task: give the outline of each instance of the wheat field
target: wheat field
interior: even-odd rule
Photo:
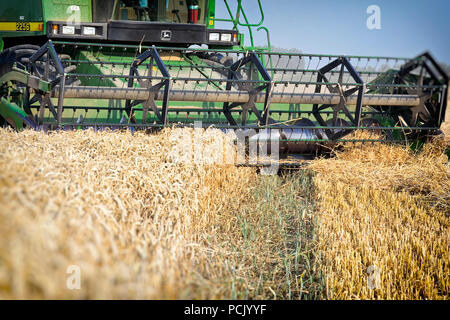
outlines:
[[[216,130],[168,129],[158,134],[81,131],[44,133],[25,130],[19,133],[0,128],[0,299],[448,299],[449,283],[449,242],[450,172],[442,141],[427,145],[419,155],[402,146],[345,146],[333,159],[316,159],[305,169],[293,174],[277,176],[260,176],[254,168],[237,167],[224,160],[235,151],[228,137]],[[81,279],[80,289],[69,289],[67,283],[71,266],[79,267]],[[375,266],[379,275],[375,288],[370,288],[367,268]],[[179,161],[180,147],[188,158],[203,156],[199,161]],[[188,143],[194,138],[201,142],[197,149]]]
[[[44,134],[30,131],[20,132],[2,131],[0,163],[1,168],[0,259],[0,298],[146,298],[151,299],[187,298],[200,286],[208,287],[208,278],[218,277],[224,270],[220,268],[202,270],[214,252],[208,244],[219,227],[214,220],[222,212],[232,212],[248,195],[247,186],[253,183],[255,176],[252,171],[228,166],[200,166],[177,164],[169,160],[170,136],[163,134],[157,136],[126,132],[118,133],[85,131]],[[81,290],[66,290],[67,267],[71,265],[79,266],[82,274]],[[214,297],[217,293],[212,290],[204,295]],[[228,201],[225,196],[233,197],[235,201]]]
[[[384,145],[349,145],[334,158],[317,160],[310,165],[310,169],[316,172],[315,183],[319,207],[317,213],[319,221],[318,248],[323,257],[321,266],[326,279],[326,297],[330,299],[449,299],[450,282],[450,168],[443,141],[437,141],[428,145],[418,154],[405,147]],[[378,279],[375,286],[368,285],[372,280],[374,267],[378,271]]]

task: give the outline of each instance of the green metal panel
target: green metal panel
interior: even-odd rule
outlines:
[[[0,116],[2,117],[18,130],[21,130],[23,127],[23,121],[27,116],[27,114],[19,107],[14,103],[7,101],[5,98],[1,97],[0,100]]]
[[[0,8],[0,21],[3,22],[32,21],[43,21],[42,0],[22,0],[20,1],[1,1]]]
[[[207,28],[209,28],[213,29],[215,26],[215,0],[208,0],[207,9],[208,10],[206,18],[206,24]]]
[[[50,84],[47,82],[42,80],[35,77],[31,77],[29,73],[21,69],[14,67],[8,72],[0,77],[0,86],[10,81],[18,82],[22,84],[28,85],[40,91],[47,92],[51,90]],[[30,85],[30,80],[36,83],[36,85]]]
[[[44,34],[45,30],[39,31],[36,30],[32,31],[16,31],[15,24],[19,22],[20,23],[34,22],[34,23],[43,21],[43,15],[42,0],[23,0],[19,1],[0,1],[0,38],[7,37],[17,37],[30,36]]]
[[[45,21],[74,21],[75,17],[78,15],[77,11],[79,10],[79,15],[80,21],[78,22],[92,22],[92,11],[91,0],[42,0],[43,4],[44,16]]]

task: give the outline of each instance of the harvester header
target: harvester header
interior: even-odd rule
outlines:
[[[438,133],[445,116],[447,100],[448,76],[428,52],[414,58],[392,57],[324,55],[272,51],[269,40],[266,49],[253,46],[253,29],[269,32],[263,25],[264,15],[260,1],[256,1],[261,11],[261,22],[252,24],[248,21],[240,0],[236,1],[236,14],[232,12],[229,2],[225,1],[229,19],[216,18],[215,1],[88,1],[60,1],[52,8],[49,1],[27,1],[36,9],[32,12],[22,4],[7,3],[0,5],[0,12],[22,12],[23,22],[17,21],[18,30],[6,30],[16,17],[3,15],[0,30],[5,48],[0,56],[1,114],[5,123],[19,129],[25,126],[46,130],[56,129],[113,128],[142,128],[155,130],[169,126],[191,126],[200,120],[205,127],[213,126],[226,130],[255,130],[257,139],[267,140],[278,139],[283,152],[316,154],[323,147],[348,139],[355,130],[365,130],[370,133],[368,141],[420,141]],[[247,28],[251,45],[245,46],[239,28]],[[215,29],[215,21],[230,22],[230,29]],[[78,23],[67,23],[77,11]],[[36,30],[34,23],[42,23],[42,30]]]

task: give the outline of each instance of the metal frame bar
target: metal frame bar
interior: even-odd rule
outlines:
[[[433,125],[439,127],[445,120],[445,115],[447,107],[448,93],[449,78],[447,74],[432,56],[429,52],[424,52],[406,63],[401,67],[397,74],[396,82],[401,83],[406,82],[405,78],[415,70],[420,67],[424,68],[435,83],[441,84],[435,88],[429,85],[423,85],[423,75],[420,76],[418,86],[415,91],[421,98],[420,104],[416,108],[427,114],[431,117],[430,121],[432,121],[426,125]],[[437,110],[430,110],[429,107],[434,105],[429,103],[432,98],[434,92],[440,92],[440,97],[439,106],[435,106]],[[412,123],[406,123],[410,126],[417,126],[418,115],[417,114],[411,119]],[[431,69],[430,63],[435,70]]]
[[[345,57],[340,57],[321,68],[318,72],[316,83],[315,93],[318,94],[321,92],[321,87],[320,83],[324,83],[330,92],[331,93],[339,93],[341,97],[339,104],[322,104],[319,108],[319,104],[313,104],[313,114],[320,125],[325,127],[329,126],[324,120],[320,111],[328,108],[332,108],[334,112],[333,119],[333,125],[336,125],[337,118],[339,111],[343,111],[345,115],[355,127],[359,127],[360,125],[362,105],[365,87],[364,82],[358,73],[353,67],[349,60]],[[344,66],[355,81],[357,86],[352,89],[344,91],[342,89],[342,76],[344,72]],[[341,69],[337,86],[335,87],[331,86],[325,75],[330,72],[341,65]],[[356,91],[358,92],[356,103],[355,117],[352,116],[347,106],[347,98]],[[349,130],[343,130],[337,131],[329,129],[325,129],[327,136],[332,140],[336,140],[349,133]]]
[[[162,124],[167,124],[167,119],[169,96],[171,79],[170,75],[157,50],[155,45],[140,55],[134,60],[130,69],[128,81],[128,89],[133,87],[135,77],[140,79],[137,68],[145,61],[150,58],[152,62],[154,61],[159,70],[163,76],[163,79],[157,84],[152,86],[148,86],[149,95],[146,101],[132,101],[128,99],[126,101],[126,109],[130,122],[133,122],[133,117],[132,110],[133,104],[144,103],[145,115],[142,120],[144,124],[146,120],[146,113],[150,105]],[[155,97],[162,87],[164,87],[162,110],[161,115],[155,103]],[[151,71],[152,64],[154,63],[150,63],[149,67]],[[152,77],[151,75],[147,77],[151,81]]]
[[[230,91],[234,80],[239,80],[240,75],[239,70],[244,66],[250,63],[250,64],[254,65],[263,79],[263,81],[255,81],[258,82],[264,82],[264,84],[259,86],[242,86],[241,89],[248,92],[249,98],[246,103],[241,103],[233,102],[235,103],[224,102],[223,107],[223,112],[231,125],[236,125],[236,121],[232,116],[230,110],[241,105],[244,112],[242,116],[242,124],[246,124],[246,115],[249,109],[253,110],[258,119],[259,123],[267,126],[269,117],[270,101],[273,83],[271,78],[267,71],[259,59],[255,52],[250,52],[243,58],[236,62],[230,67],[227,80],[226,90]],[[257,96],[262,90],[266,90],[265,93],[263,115],[261,116],[255,105]]]
[[[54,88],[59,83],[59,89],[58,102],[56,114],[52,112],[56,119],[59,128],[61,127],[64,98],[66,79],[66,74],[64,68],[60,59],[53,45],[52,40],[48,40],[48,42],[44,45],[30,57],[29,62],[30,60],[31,70],[29,70],[31,73],[36,72],[36,62],[40,59],[45,55],[47,55],[47,62],[46,69],[45,80],[48,80],[49,72],[49,65],[50,59],[54,62],[58,77],[50,83],[51,88]],[[45,93],[41,99],[39,99],[41,107],[39,115],[39,121],[40,125],[43,121],[44,111],[45,106],[48,106],[53,112],[53,106],[51,102],[49,93]]]
[[[446,86],[445,81],[407,84],[384,82],[366,84],[348,56],[314,55],[291,53],[280,54],[284,62],[269,69],[265,68],[266,55],[275,55],[270,52],[248,52],[243,56],[244,52],[237,50],[220,50],[173,48],[174,55],[181,54],[181,56],[203,52],[210,53],[215,52],[239,58],[233,64],[211,65],[195,62],[191,65],[185,66],[175,60],[163,61],[160,54],[155,46],[148,48],[136,58],[138,47],[121,45],[124,57],[133,62],[121,62],[85,61],[88,63],[101,64],[95,74],[65,73],[61,62],[54,64],[58,70],[58,78],[50,82],[54,90],[48,95],[44,95],[39,99],[41,119],[45,108],[54,111],[50,98],[58,98],[58,109],[55,117],[60,127],[64,98],[89,98],[126,100],[125,110],[129,116],[129,125],[147,127],[147,111],[152,108],[159,124],[163,126],[168,124],[169,100],[199,102],[223,102],[222,110],[204,110],[208,113],[223,112],[230,128],[235,126],[237,114],[242,115],[242,125],[247,125],[247,113],[258,119],[257,127],[261,128],[269,124],[272,103],[284,103],[313,104],[313,110],[296,112],[300,118],[304,113],[313,114],[320,126],[327,130],[327,138],[334,140],[338,139],[360,127],[363,104],[371,106],[389,106],[392,113],[396,112],[395,106],[411,108],[420,103],[420,95],[406,92],[413,89],[442,90]],[[349,121],[348,125],[336,126],[336,123],[325,122],[324,114],[334,113],[336,105]],[[85,86],[70,85],[70,79],[86,77],[88,82],[92,78],[100,78],[98,87],[90,82]],[[46,50],[41,47],[34,56],[35,61],[46,54],[51,59],[58,56],[52,45]],[[434,78],[441,74],[439,70],[431,61],[423,64],[423,68]],[[312,55],[318,63],[315,71],[298,61],[310,59]],[[137,124],[130,121],[134,109],[143,114],[142,123]],[[365,94],[365,87],[387,87],[381,90],[382,94]],[[102,78],[113,79],[108,81],[119,81],[125,86],[117,85],[109,86],[100,85]],[[297,85],[316,86],[314,92],[297,90]],[[203,74],[192,77],[189,68],[209,70]],[[102,64],[110,64],[111,74],[101,72]],[[330,88],[336,86],[330,94],[322,94],[320,89],[324,86]],[[112,52],[116,45],[100,44],[88,44],[94,47],[110,47]],[[402,70],[415,67],[417,60],[406,63]],[[340,77],[338,81],[328,81],[329,74]],[[214,77],[213,72],[219,73],[218,68],[226,78]],[[149,68],[149,75],[138,75],[145,68]],[[160,73],[154,75],[151,71],[155,64]],[[218,86],[207,88],[213,81],[219,81]],[[241,76],[248,71],[257,78]],[[171,114],[186,111],[178,109],[170,109]],[[305,72],[311,72],[306,78],[310,81],[302,81]],[[264,109],[256,108],[256,103],[264,104]],[[162,101],[162,107],[156,107],[155,101]],[[437,108],[442,112],[444,108],[444,101]],[[292,58],[296,64],[284,63]],[[349,105],[356,105],[355,110],[350,110]],[[317,82],[311,81],[316,72]],[[269,72],[274,72],[279,77],[271,76]],[[392,94],[392,90],[399,90],[398,94]],[[63,60],[64,64],[72,64],[67,60]],[[115,68],[115,64],[119,65],[119,73]],[[188,83],[186,91],[183,82]],[[70,78],[66,86],[66,76]],[[151,81],[159,82],[151,86]],[[380,115],[388,114],[381,110]],[[294,123],[297,119],[288,119]],[[173,71],[175,77],[170,76]],[[37,101],[34,97],[30,101]]]

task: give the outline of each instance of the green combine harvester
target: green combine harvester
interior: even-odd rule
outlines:
[[[232,5],[224,0],[228,18],[216,18],[215,0],[23,0],[19,1],[2,1],[0,7],[0,125],[21,129],[27,127],[38,130],[113,129],[145,129],[151,132],[170,126],[211,126],[225,130],[241,130],[253,133],[251,139],[262,141],[277,140],[283,155],[301,154],[313,156],[343,141],[373,142],[378,141],[397,141],[420,142],[438,133],[444,119],[447,101],[448,76],[428,52],[414,58],[328,55],[276,52],[271,51],[269,32],[264,26],[264,14],[260,0],[253,1],[261,13],[261,20],[255,24],[249,21],[240,0]],[[253,42],[254,32],[267,32],[267,48],[256,47]],[[215,29],[216,22],[229,23],[229,29]],[[368,132],[362,139],[351,134],[357,130]],[[249,46],[244,45],[243,29],[250,35]]]

